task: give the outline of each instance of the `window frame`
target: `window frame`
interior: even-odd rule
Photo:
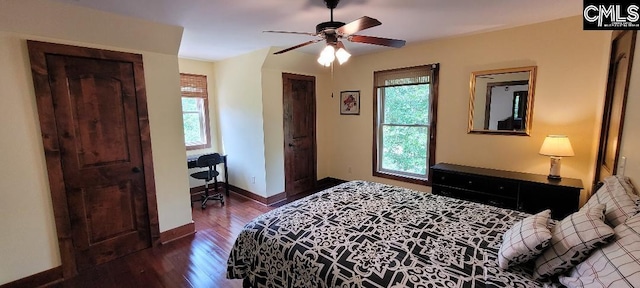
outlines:
[[[386,70],[374,71],[373,92],[373,128],[372,161],[372,175],[378,177],[416,184],[431,186],[432,180],[432,173],[431,166],[435,165],[437,115],[439,71],[439,63],[408,67]],[[429,103],[429,117],[427,125],[400,125],[411,127],[411,126],[420,127],[428,126],[428,139],[426,145],[428,145],[427,158],[427,171],[426,180],[419,175],[408,173],[398,173],[392,170],[382,169],[381,162],[383,152],[380,148],[382,144],[382,136],[384,103],[380,103],[381,97],[378,93],[377,79],[379,75],[387,73],[394,73],[400,71],[407,71],[427,68],[430,72]],[[408,84],[412,86],[417,84]]]
[[[183,122],[183,132],[184,130],[184,117],[185,113],[199,113],[201,131],[203,131],[205,143],[198,143],[191,145],[185,142],[186,151],[211,148],[211,136],[209,112],[209,108],[207,84],[207,75],[180,73],[181,79],[181,102],[183,98],[193,98],[202,99],[202,107],[198,107],[198,111],[185,111],[183,106],[182,108]],[[203,88],[204,92],[197,92],[185,93],[183,90],[185,77],[197,78],[201,78],[204,84]]]

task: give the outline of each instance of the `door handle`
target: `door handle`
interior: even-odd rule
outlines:
[[[132,172],[137,173],[141,172],[142,170],[138,167],[133,167],[132,170]]]
[[[289,147],[293,147],[295,146],[291,143],[289,143],[288,145]]]

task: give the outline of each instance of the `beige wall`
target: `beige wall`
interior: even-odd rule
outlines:
[[[271,196],[285,191],[283,107],[283,87],[282,72],[312,76],[316,77],[316,118],[318,119],[329,112],[324,99],[330,98],[331,88],[329,69],[317,64],[316,60],[317,56],[293,51],[278,55],[272,54],[280,49],[271,48],[262,67],[262,82],[264,117],[266,174],[267,178],[267,196]],[[321,179],[329,176],[328,165],[328,156],[327,145],[321,145],[320,142],[332,141],[328,129],[331,124],[323,121],[316,121],[317,153],[317,178]]]
[[[505,30],[410,45],[405,48],[352,58],[344,65],[335,67],[333,74],[317,65],[315,57],[296,52],[288,53],[283,57],[272,56],[268,48],[208,65],[181,59],[180,70],[214,75],[209,80],[217,116],[217,149],[229,155],[230,183],[265,197],[284,191],[281,72],[315,75],[317,80],[318,177],[373,180],[427,191],[427,187],[371,177],[372,101],[373,71],[433,63],[441,63],[438,117],[438,144],[436,162],[445,162],[543,174],[548,173],[548,158],[536,154],[546,134],[568,134],[577,156],[563,159],[563,176],[583,179],[585,186],[591,182],[607,68],[610,32],[582,31],[580,17]],[[188,203],[188,178],[175,175],[186,175],[179,88],[177,51],[182,29],[43,0],[0,1],[0,99],[0,154],[4,164],[0,166],[0,231],[11,231],[0,236],[0,284],[8,282],[52,268],[60,264],[57,242],[25,39],[32,39],[125,51],[143,54],[144,59],[160,225],[163,231],[191,222],[191,215]],[[532,129],[530,137],[475,135],[467,134],[469,74],[473,71],[523,66],[538,65]],[[640,68],[634,67],[621,155],[628,157],[627,174],[637,181],[640,177],[640,155],[633,148],[638,147],[633,109],[640,106],[637,96]],[[361,90],[361,116],[343,116],[339,114],[338,95],[341,90]]]
[[[338,124],[333,126],[333,139],[340,139],[329,144],[333,152],[331,166],[332,176],[345,179],[365,179],[395,184],[425,190],[430,189],[374,177],[371,172],[373,81],[373,71],[435,63],[441,63],[439,89],[436,163],[443,162],[541,174],[548,174],[549,159],[537,153],[545,136],[549,134],[567,134],[572,141],[576,156],[563,158],[562,176],[580,178],[587,187],[593,175],[594,152],[598,134],[599,114],[606,81],[608,48],[610,32],[583,31],[580,16],[549,22],[486,33],[410,45],[401,49],[357,57],[335,70],[336,90],[361,90],[361,116],[340,116],[337,110],[323,116],[319,121],[327,121],[331,118],[338,118]],[[531,137],[467,134],[470,72],[476,71],[515,67],[538,66]]]
[[[620,157],[626,157],[626,162],[624,175],[630,177],[637,189],[640,187],[640,113],[636,113],[640,108],[640,38],[637,38],[634,55],[634,62],[632,69],[628,94],[623,133],[620,146]]]
[[[0,77],[0,115],[0,157],[2,161],[0,168],[0,229],[5,232],[0,234],[0,284],[4,283],[49,269],[60,264],[60,260],[46,169],[31,75],[26,44],[20,36],[0,32]]]
[[[185,177],[174,177],[184,175],[186,170],[180,105],[177,50],[182,31],[181,27],[172,27],[53,2],[37,0],[0,1],[0,89],[0,158],[3,162],[0,166],[0,232],[0,284],[10,282],[60,265],[60,260],[44,156],[28,56],[25,39],[29,39],[143,54],[148,102],[160,230],[164,231],[191,222],[191,214],[188,202],[188,183]]]

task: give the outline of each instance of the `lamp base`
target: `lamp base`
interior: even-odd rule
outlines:
[[[556,175],[548,175],[547,179],[548,178],[550,180],[561,180],[562,178],[560,176]]]
[[[561,163],[561,157],[551,156],[550,159],[550,171],[548,177],[548,179],[558,180],[561,179],[560,173]]]

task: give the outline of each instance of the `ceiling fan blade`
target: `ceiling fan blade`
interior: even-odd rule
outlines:
[[[358,35],[352,35],[346,38],[352,42],[372,44],[391,47],[398,48],[402,47],[406,44],[405,40],[392,39],[386,38]]]
[[[316,39],[318,40],[313,40],[306,42],[303,43],[286,49],[278,51],[272,54],[276,55],[284,53],[298,48],[322,41],[324,39]]]
[[[271,30],[267,31],[261,31],[264,33],[274,33],[291,34],[295,34],[306,35],[315,36],[319,35],[317,33],[305,32],[300,32],[286,31],[282,31]]]
[[[344,25],[336,29],[336,32],[343,35],[350,35],[366,29],[381,25],[381,22],[376,19],[366,16],[360,18]]]

